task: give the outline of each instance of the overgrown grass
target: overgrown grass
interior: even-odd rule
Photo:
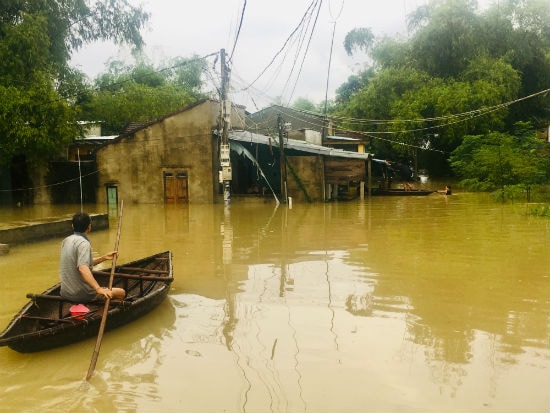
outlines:
[[[527,202],[527,214],[529,215],[550,218],[550,185],[536,185],[528,187],[524,185],[514,185],[512,186],[506,186],[502,189],[496,191],[492,193],[496,200],[500,202]]]
[[[528,214],[530,215],[543,217],[550,218],[550,204],[546,203],[547,204],[541,204],[529,205],[528,208]]]
[[[493,199],[497,202],[505,203],[508,202],[523,202],[527,203],[527,214],[534,216],[550,218],[550,184],[538,185],[527,185],[523,184],[513,185],[506,185],[501,188],[496,189],[492,188],[492,191],[478,182],[474,181],[462,181],[461,184],[469,190],[483,192],[490,192]]]
[[[516,185],[506,185],[491,192],[492,197],[499,202],[519,202],[550,203],[550,186],[546,185],[529,185],[520,184]]]

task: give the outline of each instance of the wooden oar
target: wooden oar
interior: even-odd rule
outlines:
[[[86,377],[86,380],[89,380],[93,374],[99,353],[102,339],[106,323],[108,311],[109,309],[110,299],[106,297],[101,321],[95,347],[90,364]],[[122,221],[123,209],[123,201],[121,201],[120,214],[118,228],[115,245],[115,251],[117,252],[114,256],[112,260],[112,264],[111,271],[108,288],[112,290],[116,261],[118,254],[119,239],[120,239]]]

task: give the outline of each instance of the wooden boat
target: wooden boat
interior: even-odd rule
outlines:
[[[373,190],[373,195],[396,196],[423,196],[430,195],[436,191],[431,190],[413,189],[409,190],[405,190],[401,188],[389,189],[381,189],[377,188]]]
[[[70,308],[76,304],[60,297],[60,285],[59,283],[40,294],[26,294],[31,300],[20,310],[0,335],[0,346],[8,346],[12,349],[22,353],[35,352],[62,346],[91,337],[97,336],[104,308],[104,301],[99,300],[84,304],[90,311],[84,314],[71,314]],[[168,293],[173,280],[171,251],[167,251],[115,267],[113,287],[125,288],[127,295],[123,301],[111,301],[107,317],[105,329],[109,330],[126,324],[142,316],[155,308],[164,300]],[[93,275],[102,287],[108,285],[111,272],[110,268],[102,271],[93,271]]]

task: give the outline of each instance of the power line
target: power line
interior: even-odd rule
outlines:
[[[244,1],[242,10],[240,18],[236,36],[230,55],[228,59],[230,61],[231,61],[238,41],[242,26],[244,18],[244,14],[246,9],[247,4],[247,0],[242,0]]]
[[[454,120],[454,121],[424,128],[407,129],[403,130],[377,131],[366,131],[343,127],[342,124],[351,120],[360,121],[370,121],[362,119],[339,117],[330,117],[330,120],[339,119],[342,123],[335,125],[335,128],[343,132],[356,134],[379,140],[385,141],[391,143],[432,152],[447,153],[444,151],[433,148],[428,148],[393,139],[382,137],[385,136],[395,136],[420,132],[427,132],[436,130],[456,124],[469,121],[474,118],[481,117],[509,106],[513,104],[539,96],[550,92],[550,89],[546,89],[527,96],[489,107],[458,114],[449,115],[441,118],[447,120]],[[302,110],[287,108],[289,110],[284,112],[286,118],[298,120],[305,123],[309,123],[313,129],[318,129],[324,126],[322,115],[320,114]],[[260,129],[264,126],[269,126],[267,119],[265,124],[258,123],[254,123],[254,129]],[[292,112],[301,113],[308,116],[310,121],[296,115],[292,115]],[[398,120],[384,121],[378,120],[375,122],[384,123],[395,123],[403,120]],[[424,119],[416,119],[407,121],[420,123],[425,120]],[[320,123],[315,123],[316,119]]]
[[[254,85],[265,73],[273,64],[282,52],[286,49],[289,42],[293,39],[295,35],[300,29],[304,25],[305,21],[309,18],[311,13],[314,9],[318,2],[318,0],[313,0],[309,5],[306,10],[299,23],[290,34],[285,41],[283,45],[276,53],[268,64],[252,82],[248,85],[246,89]]]
[[[305,50],[303,54],[303,56],[299,70],[291,93],[287,101],[289,104],[294,94],[302,69],[308,52],[318,19],[322,4],[322,0],[321,0],[317,9],[317,11],[314,23],[310,33],[307,45]],[[290,80],[290,76],[289,74],[289,78]],[[293,67],[294,69],[294,64]]]

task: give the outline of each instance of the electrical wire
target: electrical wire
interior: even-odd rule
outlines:
[[[285,41],[283,45],[275,54],[271,60],[267,65],[260,73],[247,87],[248,88],[254,85],[266,72],[274,63],[277,58],[287,47],[289,43],[294,37],[297,32],[298,32],[305,22],[310,15],[311,10],[316,6],[318,2],[317,0],[313,0],[309,5],[301,19],[299,23],[290,34]]]
[[[325,118],[327,114],[328,95],[329,83],[331,67],[333,51],[334,40],[336,28],[336,24],[343,10],[344,5],[344,1],[342,0],[341,6],[337,17],[335,18],[333,17],[330,0],[329,1],[329,13],[333,21],[333,26],[329,58],[327,73],[327,78],[325,92],[324,110],[324,114]]]
[[[244,14],[246,9],[247,4],[247,0],[243,0],[243,6],[238,26],[236,37],[231,51],[229,56],[228,61],[231,62],[239,37],[241,30],[244,18]]]
[[[548,92],[550,88],[528,96],[490,107],[473,110],[462,113],[430,118],[408,119],[367,119],[333,116],[329,119],[334,122],[337,129],[353,133],[374,135],[379,139],[383,139],[378,135],[393,135],[428,131],[470,120],[479,116],[483,116],[513,104]],[[297,42],[298,46],[291,72],[285,84],[285,90],[289,83],[304,43],[305,35],[309,32],[309,40],[303,56],[300,68],[292,92],[292,96],[299,78],[317,21],[322,1],[315,0],[310,3],[298,25],[291,33],[281,48],[266,67],[254,81],[237,91],[248,93],[253,100],[253,92],[265,96],[273,103],[276,99],[270,98],[264,93],[260,91],[253,86],[275,61],[278,56],[284,51],[286,56],[289,50],[288,46],[296,42],[296,34],[299,34]],[[442,122],[439,124],[428,127],[389,131],[385,130],[358,130],[343,127],[337,122],[360,125],[369,124],[376,126],[409,123],[429,123]],[[173,69],[200,60],[205,60],[212,56],[218,56],[218,51],[199,58],[192,59],[161,69],[145,74],[145,76],[152,75]],[[247,1],[244,0],[236,37],[231,54],[232,56],[237,44],[243,23]],[[109,89],[119,87],[125,83],[135,80],[131,77],[121,81],[97,87],[96,90]],[[219,94],[219,90],[216,86],[217,83],[210,71],[206,71],[215,87],[215,93]],[[314,11],[318,11],[311,31],[308,31]],[[345,6],[343,0],[337,19]],[[332,41],[334,41],[334,34],[336,22],[334,22]],[[312,126],[319,127],[315,122],[311,122]],[[54,101],[65,100],[65,98],[60,98]],[[327,75],[327,92],[329,79]],[[327,97],[325,96],[325,112]],[[81,96],[77,93],[74,98]],[[72,25],[80,21],[75,21]],[[332,9],[330,12],[332,18]]]
[[[311,30],[306,48],[303,54],[303,56],[299,70],[291,93],[287,101],[287,104],[290,104],[291,99],[294,94],[299,78],[301,74],[306,57],[308,53],[311,42],[317,23],[322,4],[322,0],[321,0],[317,9],[317,12],[313,26]],[[289,74],[289,78],[290,80],[290,76]]]
[[[393,135],[416,132],[425,132],[428,128],[422,128],[410,130],[376,132],[378,131],[366,131],[338,128],[343,132],[352,133],[398,145],[429,151],[441,153],[447,152],[433,148],[429,148],[383,137],[375,134]],[[307,111],[286,108],[285,117],[302,121],[310,124],[314,127],[322,126],[322,115]],[[477,113],[474,117],[479,117],[508,106],[550,92],[550,89],[546,89],[527,96],[497,105],[486,109],[492,109],[484,112]],[[47,185],[27,188],[7,189],[0,189],[0,192],[9,192],[24,191],[52,187],[68,183],[77,181],[85,177],[96,174],[105,169],[103,168],[73,179]],[[292,116],[292,112],[309,115],[311,119],[319,119],[319,123],[305,121],[304,118],[297,115]],[[255,131],[263,129],[262,125],[266,127],[266,124],[252,122]],[[161,138],[149,140],[150,143],[154,141],[158,142],[157,147],[162,147]],[[455,122],[450,123],[445,126],[467,121],[472,118],[467,119],[459,119]],[[248,119],[239,118],[244,125]],[[185,150],[184,145],[173,149],[178,149]],[[120,142],[123,144],[128,142]]]

